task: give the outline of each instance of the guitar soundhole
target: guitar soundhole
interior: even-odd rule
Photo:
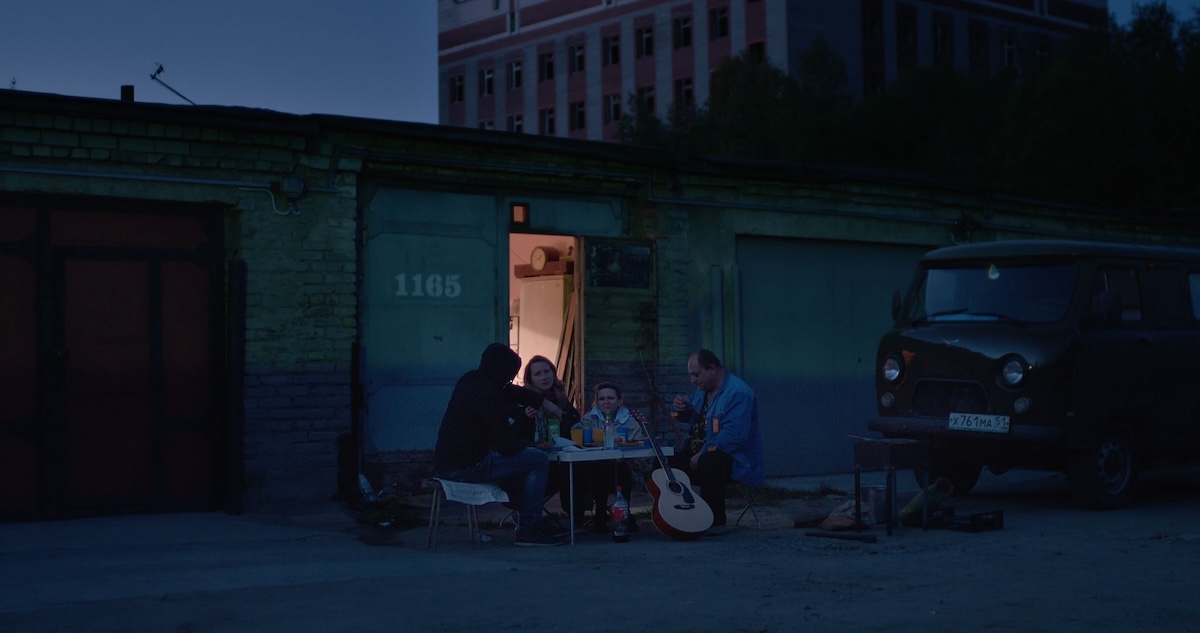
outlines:
[[[676,481],[670,481],[668,485],[673,494],[681,494],[683,490],[683,485]]]

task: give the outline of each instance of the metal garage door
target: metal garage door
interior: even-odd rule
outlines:
[[[918,258],[928,248],[864,243],[777,239],[739,236],[737,242],[743,375],[758,394],[768,476],[842,472],[853,469],[852,446],[847,434],[865,434],[867,418],[874,414],[873,389],[873,363],[879,338],[889,326],[892,291],[905,289]]]
[[[490,343],[509,341],[509,229],[513,204],[526,209],[529,231],[561,234],[618,235],[626,219],[620,200],[601,198],[580,200],[528,197],[515,198],[381,187],[370,202],[365,216],[364,285],[362,305],[363,377],[366,403],[362,449],[369,454],[432,449],[449,396],[462,373],[478,366],[481,351]]]
[[[501,323],[507,284],[507,214],[496,197],[381,188],[369,205],[366,218],[366,243],[364,251],[363,359],[366,406],[364,448],[372,452],[433,448],[438,427],[453,386],[464,371],[478,366],[481,351],[490,343],[508,339],[507,323]]]

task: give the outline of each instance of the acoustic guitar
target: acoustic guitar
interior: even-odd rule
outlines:
[[[632,416],[638,422],[655,453],[661,468],[654,471],[646,482],[647,488],[653,497],[652,520],[657,529],[667,537],[677,540],[693,540],[702,536],[713,524],[714,515],[709,505],[692,490],[687,474],[678,469],[671,468],[646,425],[645,419],[640,412],[632,411]]]

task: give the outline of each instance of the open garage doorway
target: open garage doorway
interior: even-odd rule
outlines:
[[[577,240],[572,236],[512,233],[510,237],[509,318],[509,345],[521,356],[523,363],[516,382],[523,383],[524,365],[530,358],[539,355],[552,360],[573,401],[578,402],[580,376],[578,359],[582,358],[579,348],[579,281],[576,269]]]

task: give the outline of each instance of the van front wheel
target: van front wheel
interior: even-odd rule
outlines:
[[[1092,509],[1115,509],[1129,505],[1135,494],[1139,468],[1134,432],[1124,425],[1109,425],[1088,439],[1082,451],[1072,457],[1069,467],[1068,480],[1073,499],[1081,506]]]

